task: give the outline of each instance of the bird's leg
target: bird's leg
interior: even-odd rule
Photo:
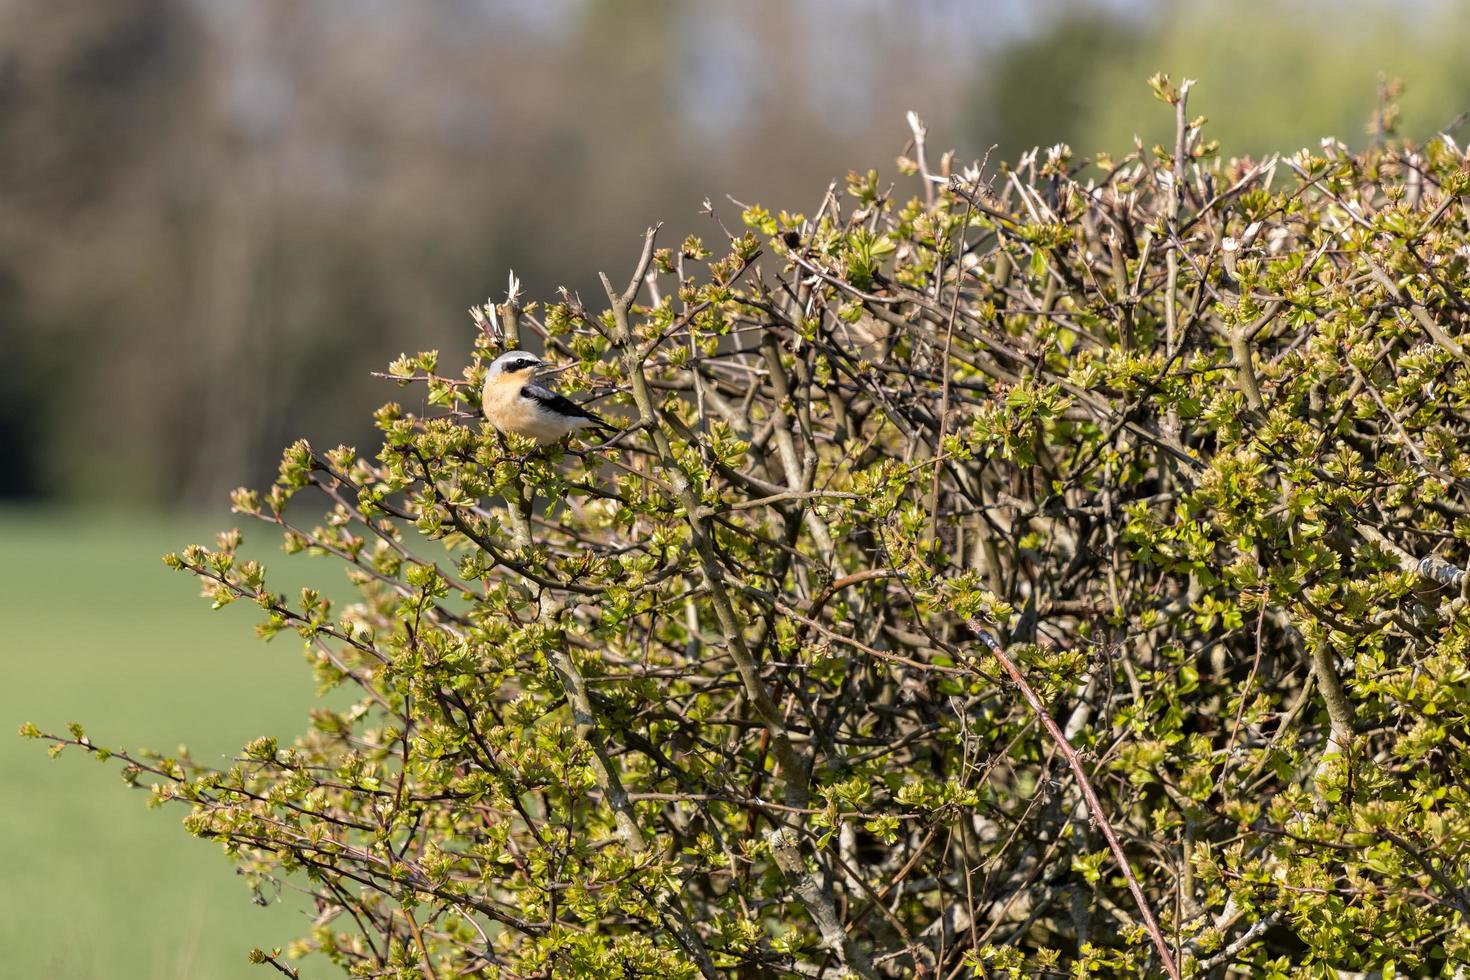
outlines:
[[[541,451],[539,447],[533,446],[521,452],[512,452],[507,440],[503,434],[499,434],[501,452],[503,460],[513,463],[519,469],[523,469],[528,462]]]

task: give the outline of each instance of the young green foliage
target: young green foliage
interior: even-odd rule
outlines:
[[[286,547],[345,569],[356,599],[339,608],[317,591],[282,596],[233,531],[167,559],[202,579],[210,602],[258,604],[263,637],[296,632],[330,701],[293,745],[258,739],[226,770],[115,751],[132,783],[189,807],[188,830],[221,843],[253,889],[288,880],[314,894],[320,912],[307,935],[258,963],[315,952],[356,976],[428,977],[830,975],[1146,976],[1163,967],[1079,784],[965,621],[986,621],[1072,743],[1184,975],[1322,976],[1338,970],[1446,976],[1470,964],[1470,613],[1464,569],[1470,545],[1470,236],[1468,160],[1448,137],[1260,161],[1220,159],[1183,108],[1189,87],[1153,83],[1181,120],[1177,144],[1092,168],[1059,146],[991,176],[915,174],[902,192],[870,172],[817,202],[809,217],[748,208],[741,237],[658,250],[652,231],[626,285],[608,283],[606,305],[506,303],[476,311],[475,349],[458,375],[438,373],[459,356],[429,352],[395,360],[390,377],[428,390],[431,411],[380,408],[381,450],[288,448],[272,488],[235,494],[235,510],[281,531]],[[606,444],[532,449],[495,433],[475,412],[485,367],[507,341],[530,336],[567,370],[559,383],[625,429]],[[23,733],[101,752],[78,727],[70,737]]]

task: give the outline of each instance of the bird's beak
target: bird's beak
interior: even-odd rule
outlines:
[[[544,365],[537,369],[537,377],[546,377],[558,375],[576,366],[574,362],[552,368]]]

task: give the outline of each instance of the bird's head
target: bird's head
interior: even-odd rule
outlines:
[[[511,350],[501,355],[491,364],[487,373],[487,383],[528,382],[533,379],[544,362],[537,356],[528,352],[519,350]]]

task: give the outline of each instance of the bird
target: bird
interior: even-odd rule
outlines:
[[[573,432],[584,429],[601,429],[613,434],[618,431],[601,417],[535,381],[535,376],[544,363],[540,358],[526,351],[512,350],[501,355],[490,365],[483,388],[481,405],[484,416],[501,432],[527,438],[542,446],[554,443]]]

